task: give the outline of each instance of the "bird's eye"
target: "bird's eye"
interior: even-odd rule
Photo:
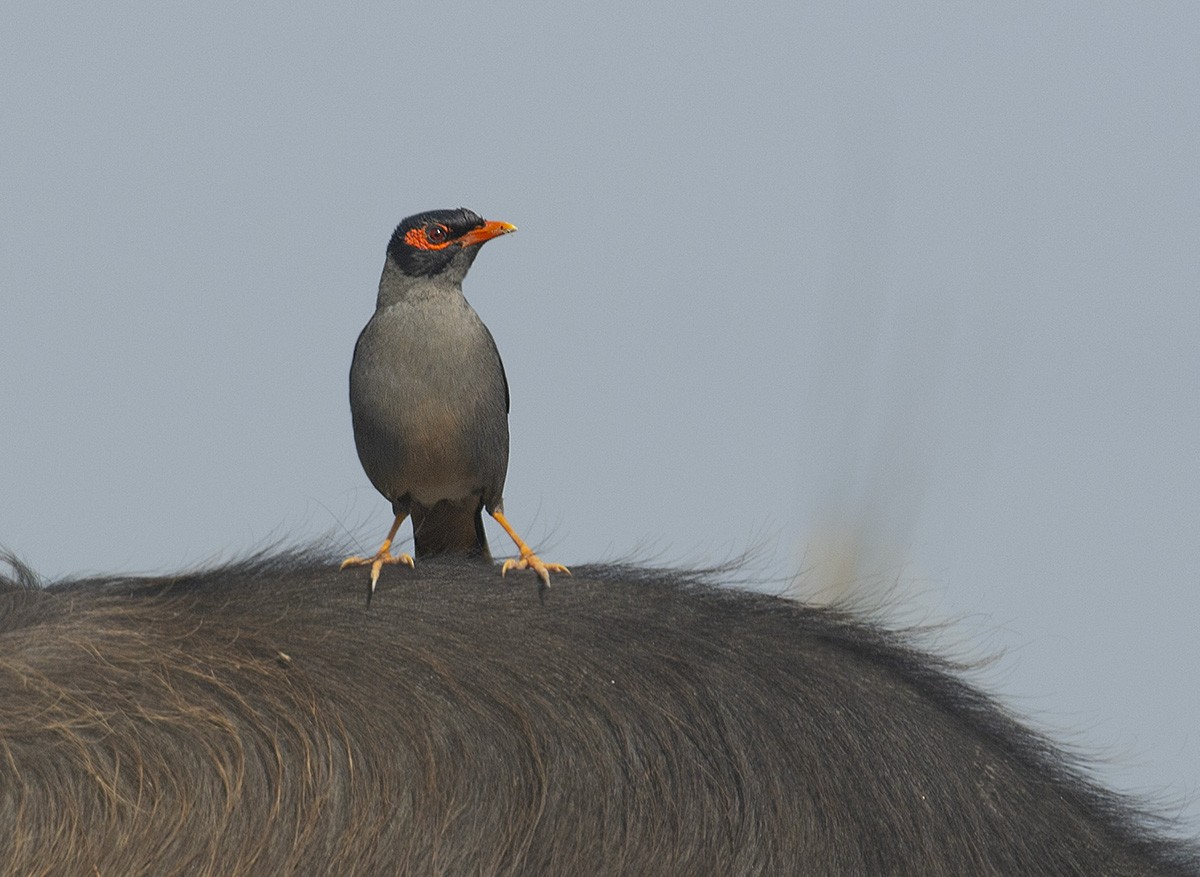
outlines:
[[[426,238],[429,242],[435,244],[442,243],[447,240],[448,231],[445,226],[438,224],[431,224],[425,228]]]

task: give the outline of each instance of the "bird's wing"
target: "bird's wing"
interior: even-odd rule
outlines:
[[[501,357],[497,346],[492,335],[485,325],[484,329],[492,350],[496,358],[496,362],[499,368],[504,388],[506,414],[510,412],[510,401],[509,388],[506,375]]]

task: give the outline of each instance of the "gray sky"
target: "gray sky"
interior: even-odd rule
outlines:
[[[480,254],[465,289],[497,339],[513,390],[508,516],[550,559],[570,564],[637,556],[701,564],[764,545],[756,569],[777,584],[803,569],[802,593],[829,585],[839,545],[857,544],[865,587],[888,582],[906,620],[956,620],[940,640],[960,655],[1004,654],[975,678],[1057,739],[1100,758],[1099,776],[1121,789],[1154,793],[1200,833],[1200,195],[1200,8],[1193,4],[926,5],[901,11],[842,3],[564,4],[392,5],[227,4],[223,7],[46,3],[0,11],[0,275],[4,300],[0,360],[0,540],[44,574],[175,570],[283,538],[298,542],[331,531],[363,551],[377,547],[391,516],[358,467],[345,389],[353,341],[371,311],[389,232],[408,213],[461,205],[521,227]]]

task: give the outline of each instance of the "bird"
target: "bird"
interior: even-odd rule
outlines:
[[[550,585],[550,572],[571,574],[565,565],[544,562],[516,532],[504,515],[503,494],[509,454],[509,386],[494,337],[463,295],[462,283],[484,242],[517,230],[510,222],[486,221],[471,210],[460,208],[419,213],[402,220],[390,238],[374,312],[357,339],[350,370],[349,391],[354,438],[359,459],[370,482],[391,504],[395,520],[379,550],[371,557],[347,556],[340,568],[370,566],[369,604],[384,565],[416,563],[409,553],[392,554],[390,548],[404,520],[411,516],[416,557],[463,556],[492,563],[482,517],[485,509],[515,543],[520,558],[505,560],[500,573],[527,568],[538,574],[540,591]]]

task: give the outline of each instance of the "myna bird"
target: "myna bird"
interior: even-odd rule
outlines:
[[[503,515],[503,493],[509,452],[509,392],[503,365],[492,335],[463,295],[461,284],[484,242],[516,230],[510,223],[486,221],[468,209],[419,213],[400,222],[389,243],[374,313],[357,339],[350,374],[350,404],[358,456],[370,481],[392,505],[395,518],[387,537],[374,557],[348,557],[341,566],[370,566],[369,602],[384,564],[415,564],[410,554],[391,555],[390,547],[405,517],[412,517],[416,558],[453,554],[492,562],[481,516],[485,508],[516,543],[520,559],[507,559],[501,570],[532,568],[547,587],[551,571],[570,574],[564,565],[543,562],[519,536]]]

